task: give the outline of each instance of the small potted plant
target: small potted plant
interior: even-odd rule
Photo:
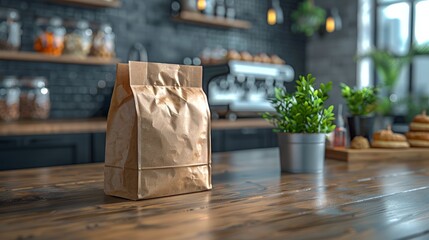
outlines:
[[[394,89],[397,84],[400,75],[402,71],[404,66],[410,62],[411,58],[410,54],[402,56],[398,56],[389,51],[385,50],[375,49],[361,57],[369,57],[374,64],[377,73],[380,80],[378,84],[378,88],[380,89],[378,103],[377,111],[383,116],[394,116],[393,108],[395,103],[390,100],[394,98]]]
[[[342,95],[346,102],[349,111],[351,116],[347,117],[348,124],[350,133],[350,138],[352,139],[356,136],[362,136],[370,139],[372,136],[375,117],[374,118],[374,113],[377,108],[377,89],[373,87],[365,87],[361,89],[355,89],[351,88],[345,84],[341,84],[341,91]]]
[[[422,45],[416,45],[412,46],[407,54],[398,55],[388,50],[380,49],[374,49],[365,54],[361,55],[359,59],[367,58],[371,59],[375,67],[379,80],[377,86],[379,90],[378,93],[378,102],[377,111],[379,116],[375,123],[380,129],[384,129],[388,125],[392,125],[395,113],[395,106],[399,106],[408,102],[408,100],[413,98],[416,96],[406,99],[398,99],[394,91],[395,88],[399,80],[400,75],[405,65],[406,67],[415,57],[429,55],[429,44],[424,44]],[[412,117],[415,114],[411,114]]]
[[[275,126],[274,131],[278,133],[281,165],[281,170],[285,172],[300,173],[315,173],[323,171],[324,156],[325,150],[325,134],[333,131],[335,127],[333,123],[334,117],[333,106],[325,108],[324,104],[328,97],[328,93],[332,87],[332,82],[325,84],[320,84],[320,89],[315,89],[314,85],[315,79],[310,73],[306,77],[300,76],[296,83],[296,92],[290,94],[281,88],[275,88],[275,96],[271,102],[277,113],[265,113],[261,116]]]
[[[291,15],[293,21],[292,30],[298,32],[304,33],[307,37],[311,37],[315,32],[319,31],[320,27],[325,23],[326,15],[326,11],[322,8],[316,6],[313,0],[305,0],[298,5],[298,9],[294,11]]]

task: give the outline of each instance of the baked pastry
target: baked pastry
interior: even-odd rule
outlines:
[[[390,126],[388,126],[387,130],[380,130],[373,134],[373,138],[372,147],[379,148],[409,148],[410,146],[405,136],[401,134],[397,134],[392,132]]]
[[[241,56],[240,53],[236,52],[238,51],[232,50],[230,50],[227,52],[227,56],[226,57],[228,61],[235,60],[241,60]]]
[[[241,59],[243,61],[253,61],[253,56],[248,52],[244,51],[240,53]]]
[[[262,62],[262,58],[258,55],[255,55],[253,58],[253,62]]]
[[[424,111],[420,114],[415,116],[413,120],[410,125],[410,131],[428,131],[429,133],[429,116],[426,115],[426,111]]]
[[[282,65],[285,64],[285,61],[278,56],[276,55],[272,55],[271,58],[271,62],[274,64],[278,64]]]
[[[429,147],[429,132],[408,132],[407,134],[406,132],[406,136],[410,145],[413,147]]]
[[[262,53],[260,54],[259,55],[260,59],[261,57],[261,62],[266,63],[272,63],[271,60],[271,59],[267,54],[263,53]]]
[[[366,149],[370,148],[370,145],[368,139],[362,136],[355,136],[351,142],[350,148],[351,147],[353,149]]]

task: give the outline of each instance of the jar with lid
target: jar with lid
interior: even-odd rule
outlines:
[[[46,119],[49,117],[50,107],[51,106],[50,102],[49,91],[46,86],[47,82],[44,77],[37,77],[33,78],[25,78],[21,80],[20,105],[20,114],[21,118],[30,119]]]
[[[19,119],[19,102],[20,92],[17,79],[15,76],[5,76],[0,82],[0,119],[6,121],[11,121]]]
[[[62,24],[62,18],[55,17],[50,19],[47,25],[43,23],[43,20],[40,20],[38,24],[39,26],[38,34],[34,43],[34,49],[39,52],[52,55],[58,56],[62,54],[64,47],[64,38],[66,31]]]
[[[102,24],[94,37],[93,41],[90,55],[98,57],[106,58],[110,58],[115,57],[115,35],[112,30],[112,27],[108,24]]]
[[[89,26],[88,22],[84,20],[81,20],[77,22],[74,30],[66,35],[64,41],[64,54],[74,55],[81,57],[86,57],[89,53],[91,47],[92,37],[93,33]]]
[[[18,50],[21,45],[21,24],[19,21],[19,14],[17,10],[13,9],[0,9],[0,50]]]

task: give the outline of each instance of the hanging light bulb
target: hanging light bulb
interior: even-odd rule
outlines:
[[[205,9],[207,5],[207,4],[206,0],[197,0],[197,9],[200,11],[206,10]]]
[[[340,16],[338,12],[338,9],[334,8],[330,10],[329,13],[328,17],[326,18],[325,25],[326,32],[331,33],[335,31],[341,30],[342,26],[342,21]]]
[[[271,3],[271,8],[268,9],[267,14],[267,23],[270,25],[281,24],[284,22],[283,11],[280,5],[279,0],[272,0]]]
[[[268,8],[267,17],[267,23],[270,25],[275,25],[276,23],[276,18],[277,18],[275,9],[271,8],[269,10]]]
[[[327,18],[325,23],[326,31],[329,33],[331,33],[335,31],[335,21],[333,17],[332,16],[328,16],[328,18]]]

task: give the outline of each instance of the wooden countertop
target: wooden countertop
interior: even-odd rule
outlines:
[[[204,192],[140,201],[131,201],[103,195],[103,164],[91,164],[0,172],[0,227],[1,239],[324,239],[329,238],[352,239],[427,239],[429,232],[429,161],[397,161],[348,164],[340,161],[327,160],[325,174],[279,174],[278,149],[266,149],[213,155],[213,190]]]
[[[56,120],[34,121],[30,121],[4,122],[0,122],[0,136],[23,135],[52,134],[71,133],[106,132],[106,119],[83,119],[81,120]],[[227,129],[250,128],[270,128],[271,126],[269,123],[262,119],[241,119],[236,121],[222,120],[212,120],[212,129]]]

